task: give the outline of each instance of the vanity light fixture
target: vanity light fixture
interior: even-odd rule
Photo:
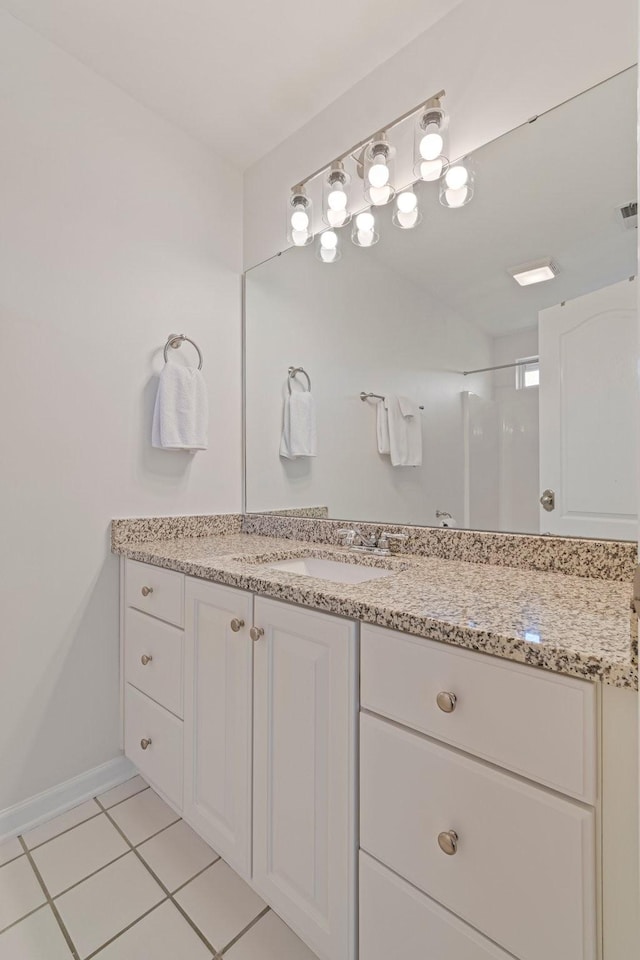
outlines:
[[[559,270],[557,265],[552,258],[548,257],[540,260],[527,263],[514,267],[508,268],[508,272],[516,281],[521,286],[526,286],[550,280],[557,276]]]
[[[395,189],[393,185],[393,171],[395,150],[390,144],[385,133],[381,133],[365,148],[363,157],[364,165],[365,199],[374,206],[386,205],[395,195]]]
[[[310,244],[313,239],[313,209],[311,199],[307,196],[304,186],[300,185],[292,189],[288,207],[288,214],[287,235],[289,242],[296,246],[304,246]]]
[[[353,221],[352,236],[352,241],[356,246],[365,247],[369,247],[378,242],[379,236],[375,229],[375,217],[371,210],[367,210],[356,215]]]
[[[335,263],[340,259],[341,255],[338,233],[330,229],[321,233],[318,240],[317,255],[320,260],[324,263]]]
[[[440,183],[439,195],[441,204],[450,208],[459,208],[469,203],[473,196],[475,175],[473,168],[468,158],[464,158],[446,165],[445,171]]]
[[[418,199],[412,187],[409,187],[397,194],[395,208],[392,220],[395,225],[402,229],[412,229],[421,221],[422,217],[418,205]]]
[[[345,171],[343,161],[336,161],[331,166],[323,178],[323,218],[330,227],[335,228],[345,225],[351,218],[351,214],[348,208],[349,198],[350,175]]]
[[[426,103],[420,113],[415,127],[414,146],[414,170],[417,177],[425,181],[434,181],[439,179],[447,163],[445,152],[445,137],[448,125],[448,117],[441,105],[440,97],[434,97]]]

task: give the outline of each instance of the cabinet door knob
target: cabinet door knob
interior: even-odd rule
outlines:
[[[452,856],[456,854],[458,845],[458,835],[453,829],[448,831],[442,832],[438,835],[438,844],[441,850],[446,854]]]
[[[233,618],[230,623],[231,630],[236,633],[240,631],[245,624],[244,620],[237,618]]]
[[[141,664],[145,666],[152,661],[153,658],[152,655],[147,655],[145,654],[141,656]]]
[[[446,713],[451,713],[455,710],[457,699],[455,694],[447,691],[442,691],[437,694],[436,701],[439,709]]]
[[[147,750],[149,746],[151,746],[152,742],[151,738],[144,738],[140,741],[140,745],[143,750]]]
[[[142,597],[146,597],[153,593],[153,587],[143,586],[141,589]]]
[[[264,629],[260,627],[252,626],[250,630],[250,635],[251,639],[255,642],[259,640],[264,634]]]

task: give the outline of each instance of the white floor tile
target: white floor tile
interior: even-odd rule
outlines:
[[[92,799],[73,808],[24,834],[24,838],[29,850],[51,839],[65,831],[82,823],[101,812],[97,803]]]
[[[142,792],[111,809],[110,814],[128,839],[134,845],[139,844],[173,822],[180,818],[153,790],[149,789]]]
[[[277,915],[271,911],[262,918],[233,945],[225,956],[225,960],[317,960],[317,956],[307,947]]]
[[[218,854],[187,825],[184,821],[180,820],[139,847],[139,852],[152,870],[171,892],[184,884],[198,873],[218,859]]]
[[[164,893],[134,853],[130,853],[62,895],[55,904],[82,959],[113,937],[164,898]]]
[[[6,864],[0,868],[0,930],[20,919],[44,903],[46,899],[38,880],[26,856]]]
[[[33,859],[41,874],[51,896],[55,896],[123,854],[129,849],[126,843],[104,814],[103,814],[38,847],[32,854]]]
[[[140,776],[136,776],[100,795],[98,798],[100,802],[105,808],[109,808],[115,804],[120,802],[146,789],[148,785]]]
[[[0,960],[71,960],[72,955],[50,907],[45,906],[0,935]]]
[[[0,843],[0,866],[14,859],[23,854],[23,849],[17,837]]]
[[[172,903],[166,901],[97,954],[96,960],[161,960],[211,960],[212,955]]]
[[[180,891],[175,898],[213,946],[220,951],[252,921],[267,905],[224,861],[220,860]]]

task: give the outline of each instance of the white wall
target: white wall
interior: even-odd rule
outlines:
[[[611,0],[604,11],[600,4],[578,0],[538,0],[535,4],[501,0],[465,0],[448,15],[361,81],[245,173],[244,265],[251,266],[284,247],[285,203],[291,186],[388,121],[440,89],[447,89],[446,106],[451,115],[451,154],[459,156],[637,62],[637,0]]]
[[[436,524],[435,509],[450,511],[461,525],[463,519],[464,469],[462,390],[481,389],[484,377],[463,377],[459,371],[490,364],[490,339],[424,290],[388,268],[373,252],[348,245],[340,262],[329,267],[316,261],[312,248],[291,251],[249,272],[247,279],[247,506],[253,511],[325,504],[333,518]],[[359,392],[403,393],[422,405],[423,461],[422,468],[394,468],[376,449],[376,402],[359,400]],[[282,417],[282,400],[289,365],[304,366],[311,376],[318,417],[318,456],[289,462],[278,456]]]
[[[228,511],[240,509],[240,338],[241,184],[239,174],[184,135],[6,14],[0,14],[0,288],[2,448],[0,472],[0,810],[113,757],[118,753],[118,687],[117,560],[108,553],[109,521],[115,516]],[[149,440],[154,381],[167,334],[177,331],[192,335],[203,350],[212,410],[209,451],[195,456],[152,450]]]

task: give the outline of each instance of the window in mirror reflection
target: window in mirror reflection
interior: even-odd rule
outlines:
[[[532,387],[538,387],[540,382],[540,366],[538,358],[521,358],[516,361],[520,365],[516,367],[516,389],[524,389]]]

